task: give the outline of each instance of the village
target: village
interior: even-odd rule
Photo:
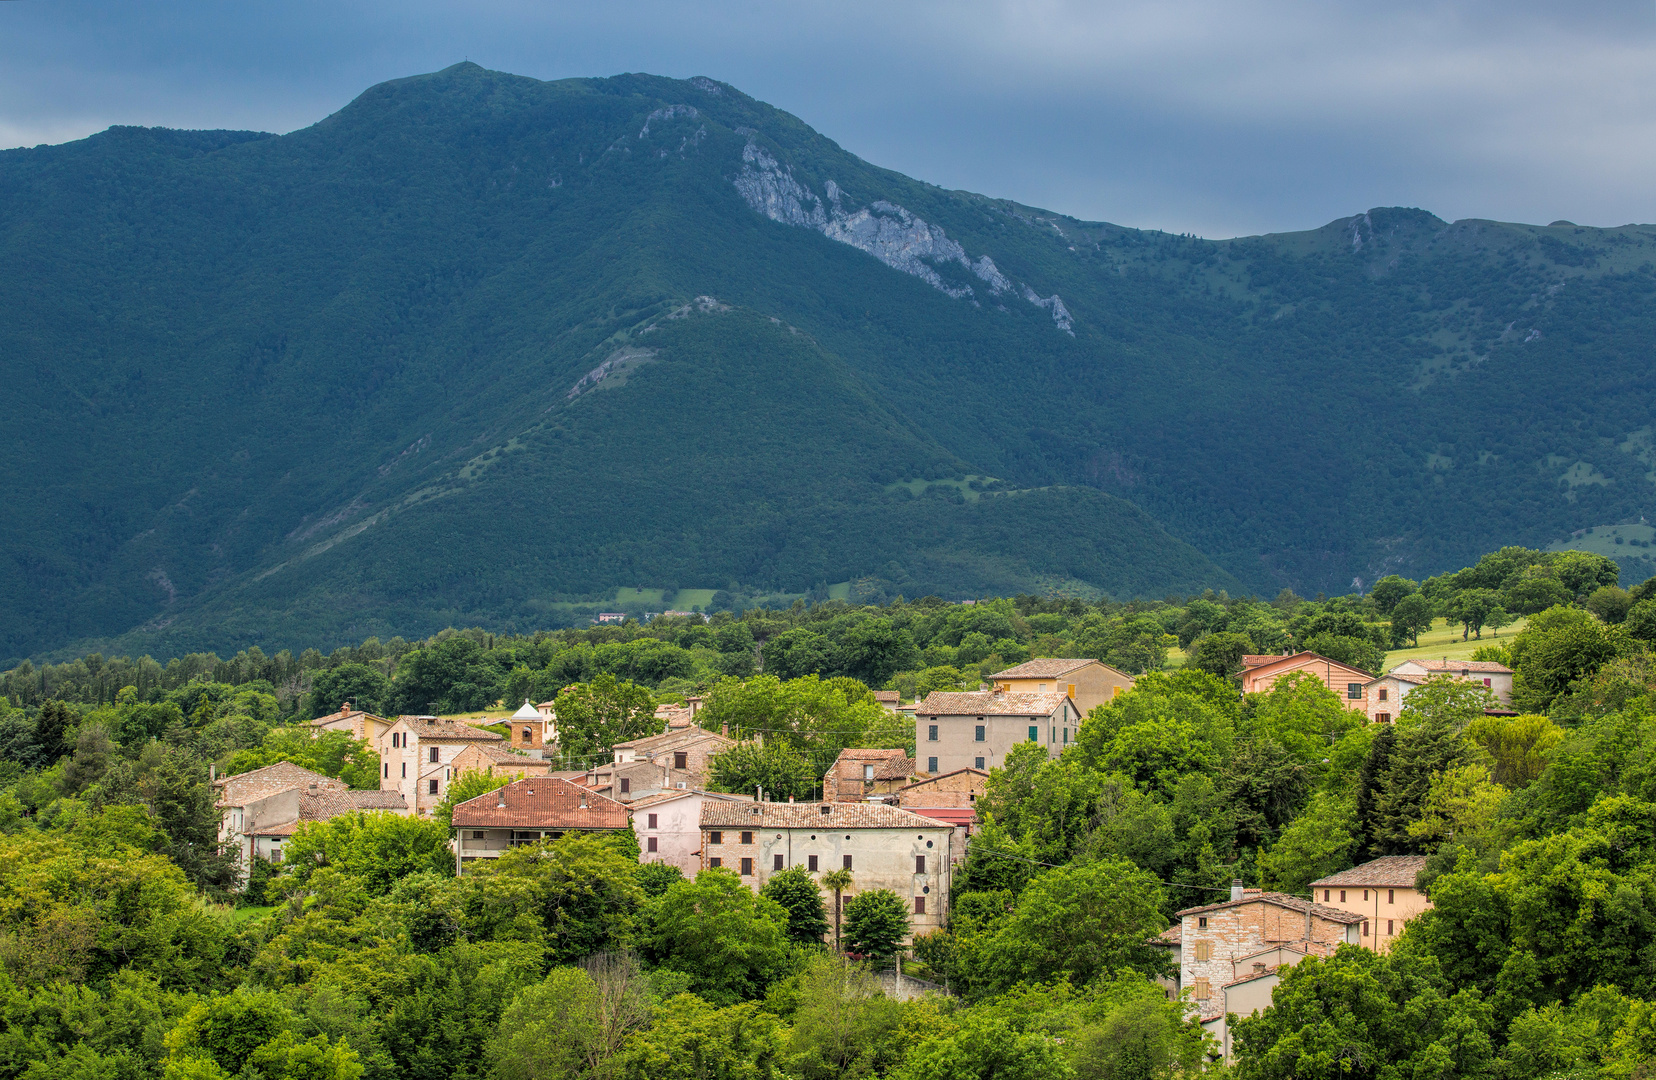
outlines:
[[[1074,743],[1087,714],[1134,687],[1135,678],[1093,658],[1037,658],[997,672],[976,692],[935,692],[906,704],[894,690],[874,693],[883,708],[912,719],[914,752],[891,748],[843,749],[821,778],[820,797],[811,802],[709,788],[711,759],[739,745],[729,734],[698,725],[699,697],[657,707],[658,733],[613,745],[610,761],[581,770],[559,769],[555,702],[525,703],[496,731],[499,721],[418,715],[384,717],[350,706],[311,721],[314,732],[341,731],[377,749],[382,767],[379,790],[351,790],[344,782],[285,761],[215,781],[222,838],[247,869],[256,858],[280,864],[285,843],[307,823],[359,810],[429,817],[467,773],[501,777],[509,782],[451,807],[451,842],[456,876],[514,849],[571,834],[633,831],[641,862],[670,864],[688,877],[713,868],[727,868],[758,892],[773,875],[799,867],[813,875],[847,872],[845,894],[884,888],[911,903],[908,940],[947,925],[952,877],[969,851],[989,776],[1020,743],[1038,744],[1054,759]],[[1348,944],[1385,952],[1412,918],[1432,906],[1415,884],[1427,858],[1407,855],[1375,858],[1312,882],[1307,896],[1233,886],[1223,898],[1197,897],[1152,944],[1166,950],[1176,975],[1160,980],[1170,998],[1183,999],[1229,1060],[1232,1054],[1226,1020],[1267,1009],[1283,968]],[[1434,677],[1481,684],[1499,705],[1488,713],[1511,717],[1512,669],[1493,661],[1410,659],[1377,676],[1310,651],[1244,656],[1239,691],[1260,694],[1290,676],[1317,680],[1367,723],[1390,724],[1412,690]]]

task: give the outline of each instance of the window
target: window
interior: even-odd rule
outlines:
[[[1330,898],[1330,890],[1326,889],[1324,891],[1324,903],[1329,902]]]
[[[673,756],[673,769],[683,770],[687,768],[687,752],[675,752]]]
[[[780,853],[773,854],[773,871],[782,871],[784,868],[784,855]]]
[[[1211,996],[1210,980],[1206,978],[1196,978],[1193,983],[1193,990],[1192,995],[1195,1000],[1204,1001],[1209,1000]]]
[[[1038,742],[1038,726],[1030,726],[1028,729],[1028,741],[1034,742]]]
[[[1067,684],[1067,696],[1071,698],[1075,697],[1076,689],[1075,684]]]
[[[927,741],[938,741],[938,725],[934,724],[928,726],[928,730]]]
[[[1341,903],[1345,903],[1347,898],[1345,890],[1341,890],[1339,894]]]
[[[1198,917],[1198,929],[1204,929],[1207,927],[1208,921],[1206,917]]]
[[[1367,902],[1369,898],[1369,892],[1366,888],[1363,891],[1363,901]]]
[[[1199,941],[1194,943],[1194,960],[1201,962],[1212,960],[1213,944],[1210,940]]]
[[[389,778],[389,762],[383,764],[382,768],[383,770],[383,778]]]
[[[1388,904],[1395,904],[1395,889],[1388,889]]]
[[[407,763],[404,761],[401,765],[401,778],[407,778]]]
[[[1367,920],[1365,920],[1362,925],[1362,936],[1366,938],[1369,936],[1369,924]]]
[[[429,747],[429,763],[439,763],[440,759],[439,754],[440,748],[436,746]]]
[[[813,873],[818,871],[818,856],[814,854],[808,856],[807,861],[807,867],[808,871]]]
[[[722,831],[714,831],[710,832],[709,839],[709,843],[715,845],[722,845]]]
[[[652,813],[647,815],[647,828],[652,829],[658,828],[658,814]]]
[[[849,870],[853,868],[853,856],[849,854],[845,854],[843,857],[843,868]]]
[[[1377,723],[1391,723],[1391,714],[1387,713],[1377,713],[1374,718]]]
[[[630,793],[630,778],[621,778],[619,782],[620,786],[620,793],[626,794]]]
[[[282,849],[278,846],[273,846],[270,850],[270,862],[280,863],[282,860]]]
[[[1063,743],[1068,745],[1069,739],[1069,732],[1067,727],[1063,729]]]
[[[522,743],[526,745],[530,744],[532,741],[532,729],[528,728],[523,728],[521,734]]]
[[[865,764],[863,768],[863,780],[866,782],[872,782],[874,778],[875,767],[871,764]]]
[[[711,868],[720,868],[722,865],[722,860],[718,857],[713,857],[708,860]]]
[[[975,742],[986,742],[986,727],[982,724],[975,725]]]
[[[915,874],[926,874],[926,857],[923,855],[917,855],[915,858]]]
[[[1394,930],[1395,920],[1387,920],[1387,936],[1395,936],[1395,928]]]
[[[915,896],[913,910],[915,914],[925,914],[926,910],[926,900],[925,896]]]
[[[428,781],[428,794],[435,795],[439,793],[439,779],[433,778]]]
[[[1491,679],[1486,678],[1482,680],[1485,687],[1491,687],[1492,685]]]
[[[1347,688],[1347,697],[1351,700],[1360,700],[1362,697],[1362,684],[1358,683],[1348,683]]]
[[[740,843],[744,845],[748,845],[753,843],[753,833],[750,831],[743,831],[740,835]]]
[[[985,758],[980,756],[974,759],[974,768],[981,771],[985,769]]]
[[[651,853],[658,852],[658,837],[651,836],[646,839],[646,851]]]
[[[745,857],[740,859],[740,874],[743,876],[752,876],[753,872],[753,859],[749,857]]]
[[[927,771],[933,773],[938,772],[938,758],[934,756],[927,758]]]
[[[1385,688],[1379,688],[1377,692],[1377,701],[1384,702],[1388,700],[1387,695],[1389,691]]]

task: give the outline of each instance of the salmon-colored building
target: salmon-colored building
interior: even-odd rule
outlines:
[[[1302,673],[1315,677],[1343,699],[1349,709],[1366,711],[1366,686],[1377,678],[1374,674],[1308,651],[1285,655],[1248,655],[1243,657],[1243,670],[1241,674],[1241,688],[1244,693],[1267,693],[1277,680],[1291,674]]]

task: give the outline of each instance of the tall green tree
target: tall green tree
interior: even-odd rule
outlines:
[[[655,697],[647,688],[621,681],[606,673],[600,673],[589,682],[570,685],[559,692],[554,704],[560,753],[567,758],[587,762],[606,759],[614,744],[658,733],[663,724],[655,718]]]
[[[821,947],[829,927],[823,897],[817,881],[804,867],[794,866],[771,876],[761,890],[761,895],[775,902],[786,913],[788,938],[800,944],[815,947]]]

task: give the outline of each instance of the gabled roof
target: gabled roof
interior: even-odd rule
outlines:
[[[1000,679],[1056,678],[1092,664],[1097,664],[1126,677],[1124,673],[1098,660],[1087,658],[1037,658],[995,673],[989,678]]]
[[[1347,924],[1362,922],[1363,916],[1281,893],[1248,888],[1241,899],[1183,909],[1175,914],[1181,919],[1187,916],[1204,914],[1214,911],[1256,903],[1266,903],[1303,913],[1308,913],[1327,920]]]
[[[1364,686],[1372,686],[1384,682],[1391,682],[1406,683],[1412,685],[1420,685],[1424,683],[1425,676],[1398,673],[1394,671],[1377,676]]]
[[[361,717],[365,717],[380,723],[391,723],[387,718],[362,710],[349,708],[350,702],[345,702],[341,709],[333,713],[315,718],[307,722],[312,726],[316,726]]]
[[[963,773],[973,774],[986,780],[989,774],[985,771],[967,767],[919,780],[899,789],[899,793],[909,791],[935,783],[946,778],[956,776]]]
[[[304,768],[288,761],[282,761],[249,772],[218,778],[213,783],[219,790],[218,806],[237,806],[246,804],[292,788],[308,789],[312,784],[323,790],[345,791],[348,787],[344,782]]]
[[[428,716],[402,715],[397,719],[420,739],[476,741],[481,742],[502,741],[502,736],[495,732],[487,731],[463,722]]]
[[[628,828],[628,808],[622,803],[590,790],[553,777],[536,777],[517,781],[459,804],[452,811],[452,824],[457,828],[504,827],[523,829],[584,829],[595,830]]]
[[[1414,888],[1416,879],[1425,866],[1427,856],[1386,856],[1369,861],[1352,868],[1325,877],[1311,883],[1310,888],[1335,887],[1373,887]]]
[[[1048,716],[1059,708],[1068,696],[1061,693],[983,691],[967,692],[933,691],[917,708],[917,715],[981,715]]]
[[[1460,671],[1477,672],[1483,674],[1513,674],[1513,669],[1496,662],[1466,660],[1462,661],[1452,660],[1426,660],[1416,659],[1405,661],[1397,667],[1415,665],[1429,672],[1451,672]]]
[[[1364,681],[1375,679],[1374,674],[1310,651],[1303,651],[1286,656],[1262,657],[1244,656],[1244,668],[1247,673],[1257,673],[1276,666],[1299,668],[1315,663],[1329,665],[1335,668],[1361,675]],[[1262,662],[1250,665],[1251,660],[1261,660]]]
[[[874,780],[895,780],[908,778],[914,771],[915,763],[903,749],[857,749],[849,748],[842,750],[825,775],[832,779],[863,780],[860,769],[853,775],[840,776],[840,769],[846,765],[875,765]]]
[[[514,721],[523,720],[541,721],[545,719],[537,709],[525,699],[524,704],[509,718]]]
[[[348,793],[357,809],[366,811],[381,810],[399,811],[408,809],[406,801],[402,793],[394,790],[353,790]]]
[[[711,740],[724,744],[725,749],[736,745],[736,740],[712,731],[699,727],[673,728],[658,734],[614,744],[614,749],[625,748],[643,752],[647,754],[658,750],[681,745],[687,745],[705,740]]]
[[[638,798],[627,804],[630,810],[636,811],[689,797],[699,797],[736,803],[753,802],[753,796],[721,792],[715,792],[700,788],[688,788],[684,789],[668,789]]]
[[[953,827],[927,817],[879,803],[760,803],[745,805],[703,804],[700,824],[704,828],[767,829],[781,828],[796,829],[891,828],[933,830]]]

